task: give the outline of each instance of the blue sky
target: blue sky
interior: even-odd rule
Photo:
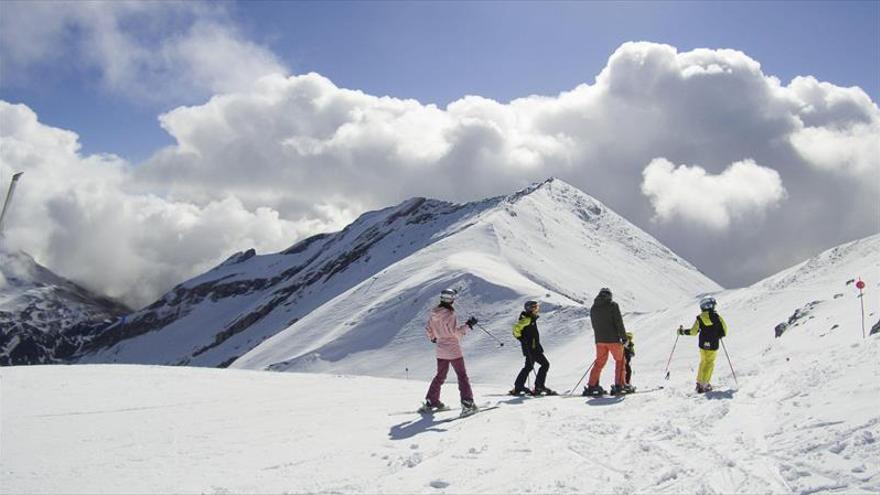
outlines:
[[[670,44],[683,51],[701,47],[738,49],[760,62],[765,73],[779,77],[785,85],[795,75],[812,75],[840,86],[860,86],[877,102],[880,88],[880,2],[434,2],[301,2],[263,1],[226,4],[232,20],[249,39],[272,50],[293,74],[316,71],[342,86],[373,94],[409,98],[442,106],[469,93],[504,101],[532,94],[552,95],[593,81],[613,51],[623,42],[643,40]],[[98,84],[94,73],[69,63],[43,69],[30,78],[12,81],[0,73],[0,100],[25,103],[36,111],[43,122],[78,132],[85,153],[111,152],[137,163],[159,148],[172,140],[158,125],[157,115],[177,106],[202,103],[209,95],[144,102],[107,91]],[[0,3],[0,15],[6,8],[10,2]]]

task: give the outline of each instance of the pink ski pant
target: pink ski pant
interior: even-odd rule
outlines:
[[[430,404],[439,403],[441,387],[446,378],[450,364],[451,364],[457,376],[459,392],[461,400],[473,400],[473,396],[466,370],[463,357],[451,360],[437,358],[437,372],[430,385],[426,398]]]

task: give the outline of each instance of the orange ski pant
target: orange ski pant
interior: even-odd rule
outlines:
[[[596,359],[589,378],[588,386],[598,386],[601,373],[608,359],[609,352],[615,361],[615,385],[621,385],[625,384],[625,363],[623,347],[621,343],[596,343]]]

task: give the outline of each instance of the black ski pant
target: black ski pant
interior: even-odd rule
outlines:
[[[626,359],[625,360],[625,383],[627,384],[631,384],[632,368],[631,370],[630,359],[628,358]]]
[[[538,353],[530,352],[525,355],[525,362],[524,366],[518,375],[515,381],[515,389],[520,390],[524,388],[527,378],[532,371],[535,363],[540,364],[535,383],[535,389],[539,389],[544,388],[546,377],[550,364],[543,352]]]

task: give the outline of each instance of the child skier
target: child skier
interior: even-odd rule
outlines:
[[[471,317],[462,325],[458,326],[453,306],[457,294],[455,290],[446,289],[441,292],[439,305],[432,310],[426,328],[426,334],[429,340],[436,345],[437,371],[431,383],[426,396],[426,400],[418,412],[425,413],[448,409],[440,400],[441,387],[445,380],[451,364],[457,376],[462,408],[461,415],[473,414],[478,409],[473,400],[473,395],[469,382],[459,341],[478,321],[475,317]]]
[[[678,335],[690,335],[699,334],[700,361],[696,384],[696,393],[702,393],[713,390],[710,381],[714,368],[714,364],[720,340],[727,335],[727,326],[723,319],[715,310],[716,302],[713,297],[705,297],[700,302],[701,313],[697,317],[693,326],[689,330],[679,326]]]
[[[635,387],[632,386],[631,381],[632,374],[631,361],[635,354],[635,348],[633,335],[630,331],[625,333],[627,341],[624,345],[625,371],[625,381],[624,390],[628,393],[635,392]]]
[[[540,306],[537,301],[527,301],[524,305],[524,311],[520,313],[520,318],[513,328],[513,336],[520,341],[525,363],[515,380],[514,388],[508,393],[512,395],[556,395],[556,392],[545,386],[546,377],[550,364],[545,355],[540,340],[537,324],[537,319],[539,318]],[[535,363],[540,365],[533,390],[529,390],[525,385],[527,378],[532,371]]]

